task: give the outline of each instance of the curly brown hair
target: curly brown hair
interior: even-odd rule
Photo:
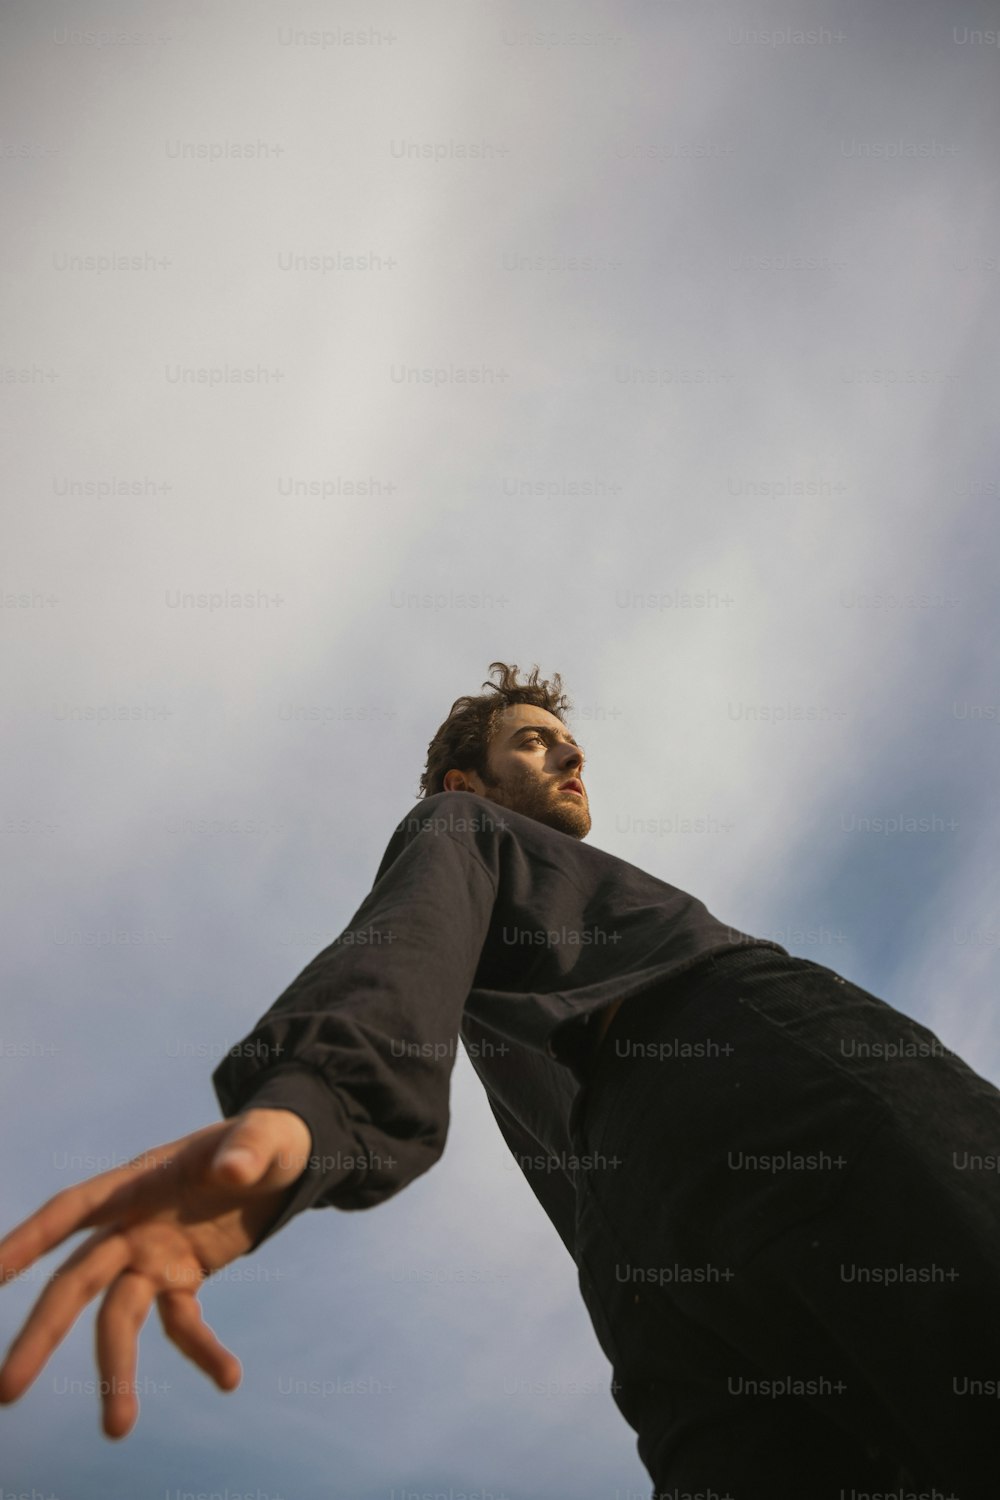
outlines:
[[[518,682],[518,666],[492,661],[489,673],[500,672],[500,682],[485,681],[482,685],[490,690],[488,694],[462,696],[456,700],[429,745],[426,765],[419,784],[418,796],[424,798],[442,792],[444,777],[450,768],[475,772],[488,786],[498,784],[486,765],[489,747],[499,727],[501,717],[506,708],[515,704],[526,703],[546,710],[564,722],[571,703],[562,691],[561,676],[555,672],[551,681],[539,678],[539,670],[536,665],[524,682]]]

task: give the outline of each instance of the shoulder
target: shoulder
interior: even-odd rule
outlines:
[[[463,791],[445,791],[420,800],[397,826],[395,833],[463,834],[485,832],[506,832],[513,815],[488,799],[475,793]]]

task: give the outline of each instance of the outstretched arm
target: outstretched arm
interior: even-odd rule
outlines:
[[[461,792],[428,799],[393,835],[372,889],[342,937],[316,957],[212,1075],[226,1119],[63,1191],[0,1240],[0,1280],[15,1275],[79,1229],[95,1229],[56,1272],[0,1366],[0,1403],[21,1396],[89,1301],[106,1291],[96,1328],[106,1435],[125,1436],[139,1412],[133,1388],[138,1332],[155,1299],[168,1337],[226,1391],[239,1383],[239,1363],[203,1323],[195,1292],[206,1275],[258,1246],[300,1210],[316,1203],[356,1210],[381,1203],[435,1163],[444,1149],[449,1119],[449,1083],[463,1010],[490,925],[496,890],[496,822],[483,820],[483,800]],[[214,1160],[223,1142],[248,1148],[254,1162],[224,1168]]]

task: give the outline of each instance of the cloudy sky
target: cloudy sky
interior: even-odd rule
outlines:
[[[1000,732],[996,593],[1000,47],[988,4],[590,3],[144,3],[87,7],[21,1],[3,7],[0,166],[5,178],[4,292],[3,843],[7,881],[0,1148],[6,1228],[64,1185],[219,1118],[210,1071],[361,904],[393,828],[413,805],[428,743],[456,696],[479,690],[494,659],[561,672],[588,760],[594,843],[700,897],[717,917],[833,968],[929,1026],[983,1075],[1000,1084],[997,744]],[[225,1397],[163,1337],[154,1311],[141,1338],[139,1426],[118,1446],[100,1436],[91,1306],[22,1401],[2,1412],[1,1485],[76,1500],[228,1490],[281,1500],[472,1491],[513,1500],[646,1496],[650,1487],[578,1292],[575,1267],[509,1155],[465,1055],[454,1066],[449,1146],[437,1167],[375,1213],[309,1212],[203,1292],[207,1317],[244,1364],[243,1386]],[[0,1336],[12,1339],[60,1253],[3,1291]],[[289,1395],[291,1384],[363,1378],[368,1394]]]

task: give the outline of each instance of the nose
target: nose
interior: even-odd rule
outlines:
[[[566,747],[568,753],[562,763],[562,769],[569,775],[576,774],[581,776],[584,762],[584,756],[582,750],[571,745]]]

